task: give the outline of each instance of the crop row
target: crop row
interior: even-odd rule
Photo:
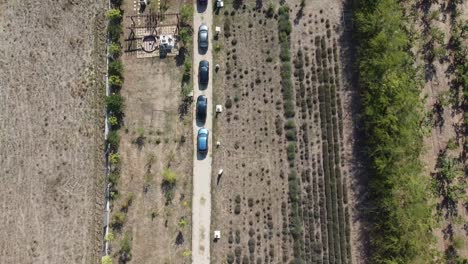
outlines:
[[[304,55],[302,49],[298,51],[294,66],[296,79],[299,84],[296,98],[297,105],[301,107],[303,125],[301,126],[303,155],[302,159],[312,166],[313,170],[307,169],[302,172],[302,182],[307,198],[302,208],[305,232],[304,253],[304,260],[308,263],[346,263],[350,262],[350,252],[348,215],[344,205],[346,201],[346,190],[341,172],[340,136],[342,136],[342,119],[341,104],[338,94],[340,85],[337,50],[335,42],[333,48],[327,47],[326,38],[317,36],[315,40],[315,59],[312,63],[308,55]],[[321,143],[322,153],[321,157],[310,156],[309,146],[316,142],[309,142],[308,116],[314,119],[314,123],[321,128],[321,140],[316,143]],[[313,64],[311,73],[304,73],[304,60],[306,65]],[[322,169],[317,170],[316,166],[320,165],[321,160]],[[310,85],[309,78],[313,81],[315,85]],[[320,235],[315,229],[320,226]],[[311,113],[319,111],[319,116]],[[318,100],[318,108],[315,107]]]

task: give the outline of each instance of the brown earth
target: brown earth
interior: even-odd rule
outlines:
[[[119,150],[121,162],[120,179],[117,188],[119,194],[112,204],[112,215],[122,211],[127,217],[122,229],[112,229],[116,239],[111,243],[111,254],[115,259],[114,263],[119,263],[121,242],[126,234],[131,240],[131,258],[128,262],[120,261],[120,263],[135,263],[139,264],[152,263],[190,263],[191,237],[192,156],[192,138],[191,115],[180,115],[179,108],[182,102],[181,87],[182,74],[181,67],[176,65],[175,57],[159,58],[137,58],[135,52],[124,52],[122,59],[124,70],[124,84],[120,92],[125,100],[123,127],[119,131],[121,138]],[[177,174],[177,182],[171,198],[162,183],[162,174],[165,169],[169,169]],[[125,15],[136,15],[132,1],[125,1],[122,6]],[[168,13],[178,9],[179,5],[172,1]],[[131,22],[129,18],[124,18],[124,28],[129,27]],[[124,38],[128,37],[129,31],[124,30]],[[189,255],[183,257],[184,252]]]
[[[51,1],[0,1],[0,150],[0,192],[2,209],[0,213],[0,262],[5,264],[30,263],[97,263],[101,254],[103,197],[104,193],[103,135],[104,111],[102,100],[105,91],[103,81],[105,62],[105,15],[106,1]]]

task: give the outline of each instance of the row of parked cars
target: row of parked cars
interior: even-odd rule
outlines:
[[[207,116],[208,102],[206,95],[201,95],[197,97],[196,108],[196,116],[197,122],[204,124]],[[197,151],[203,154],[208,152],[208,143],[209,133],[208,129],[203,127],[198,130],[197,141]],[[198,72],[200,89],[204,89],[207,85],[209,81],[209,62],[206,60],[202,60],[199,64]],[[199,49],[203,51],[207,49],[209,43],[208,38],[208,25],[203,24],[199,27],[198,36],[198,43]]]

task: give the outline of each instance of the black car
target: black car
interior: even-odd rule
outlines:
[[[206,96],[202,95],[201,95],[197,97],[196,111],[196,115],[197,119],[204,122],[205,119],[207,115],[207,100]]]
[[[199,80],[200,84],[208,84],[209,78],[209,62],[205,60],[201,60],[199,64]]]
[[[207,0],[198,0],[198,4],[201,5],[206,5],[207,4]]]

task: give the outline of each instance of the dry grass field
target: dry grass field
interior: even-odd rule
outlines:
[[[101,229],[104,185],[103,148],[103,132],[104,108],[102,100],[104,94],[105,40],[105,15],[106,1],[23,1],[2,1],[0,3],[0,199],[2,209],[0,213],[0,262],[5,264],[30,263],[97,263],[100,258],[102,233]]]

